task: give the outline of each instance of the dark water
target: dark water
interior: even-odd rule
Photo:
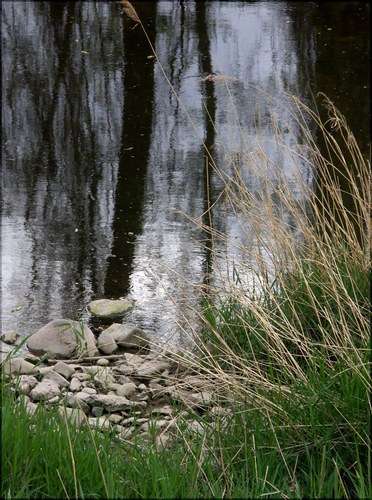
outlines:
[[[229,154],[242,150],[242,137],[236,120],[253,145],[257,143],[253,126],[260,108],[264,141],[267,111],[261,91],[282,99],[284,91],[296,95],[310,103],[319,90],[327,94],[344,113],[365,154],[369,151],[369,99],[370,91],[369,38],[370,8],[368,2],[219,2],[167,1],[134,3],[170,82],[194,123],[195,131],[166,81],[140,27],[122,15],[118,2],[2,2],[2,331],[16,330],[25,337],[53,318],[85,316],[84,307],[91,299],[131,296],[137,301],[131,319],[149,331],[155,339],[180,347],[188,343],[188,320],[194,317],[182,304],[197,302],[197,287],[205,282],[206,274],[219,266],[218,258],[212,263],[210,249],[202,232],[184,214],[200,219],[207,206],[208,197],[216,198],[221,188],[217,175],[207,179],[202,141],[216,152],[217,160],[223,161],[227,146]],[[215,228],[228,231],[229,236],[247,244],[247,238],[226,208],[213,215]],[[228,75],[230,84],[202,79],[209,74],[222,74]],[[272,155],[283,170],[290,167],[273,147]],[[245,180],[255,189],[258,181],[249,177]]]

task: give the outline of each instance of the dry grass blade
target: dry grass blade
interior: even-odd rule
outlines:
[[[123,13],[130,19],[136,22],[136,23],[140,23],[140,20],[135,9],[129,0],[120,0],[121,5]]]

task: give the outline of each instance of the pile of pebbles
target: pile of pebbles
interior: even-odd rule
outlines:
[[[122,323],[112,323],[96,338],[88,326],[71,320],[61,319],[50,322],[29,338],[27,342],[28,351],[22,357],[9,353],[1,363],[7,389],[13,392],[17,402],[24,404],[27,411],[34,414],[40,404],[47,408],[58,407],[58,412],[77,426],[87,425],[95,429],[111,431],[118,440],[129,442],[139,435],[145,440],[154,440],[159,445],[169,444],[180,434],[201,434],[228,420],[231,410],[217,403],[217,394],[211,384],[210,377],[206,378],[179,356],[168,352],[150,353],[147,334],[134,325]],[[3,342],[14,343],[17,339],[15,335],[3,334],[1,338]]]

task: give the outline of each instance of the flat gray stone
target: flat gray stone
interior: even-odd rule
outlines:
[[[73,374],[75,373],[75,369],[66,363],[62,362],[64,361],[59,361],[54,365],[53,370],[61,375],[67,379],[70,379]]]
[[[50,380],[55,382],[60,388],[69,386],[69,383],[67,379],[60,374],[52,370],[51,370],[43,376],[43,381]]]
[[[104,407],[106,410],[114,412],[119,411],[127,410],[133,406],[127,398],[114,395],[96,394],[87,395],[89,397],[85,401],[96,406]]]
[[[4,363],[4,372],[6,375],[21,374],[39,374],[39,368],[34,366],[33,364],[29,362],[24,360],[23,358],[18,357],[16,358],[11,358]]]
[[[81,389],[81,392],[89,394],[97,394],[97,390],[93,388],[89,387],[85,387]]]
[[[102,319],[113,319],[122,317],[133,309],[133,302],[123,299],[117,300],[103,299],[99,299],[91,302],[87,305],[87,309],[92,313],[92,315]]]
[[[79,355],[96,356],[98,352],[95,341],[94,334],[86,325],[76,321],[65,319],[58,319],[52,321],[33,334],[27,342],[28,349],[34,354],[40,356],[46,355],[53,359],[67,359],[79,356]]]

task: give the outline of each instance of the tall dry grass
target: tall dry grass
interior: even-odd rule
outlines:
[[[365,496],[372,486],[367,478],[371,463],[371,446],[369,434],[370,402],[370,206],[370,163],[362,154],[346,120],[326,96],[320,95],[321,109],[309,106],[296,97],[276,99],[257,89],[258,102],[264,100],[271,117],[264,130],[259,114],[253,142],[239,121],[231,87],[234,80],[228,77],[210,78],[217,84],[224,84],[236,119],[235,130],[240,130],[240,148],[236,152],[214,126],[220,149],[219,154],[208,149],[170,81],[148,38],[166,82],[172,89],[206,154],[208,184],[217,179],[221,190],[210,203],[209,210],[194,222],[205,234],[208,240],[207,248],[213,269],[213,279],[198,289],[204,308],[194,310],[200,321],[195,347],[198,357],[190,356],[189,362],[208,377],[212,388],[233,407],[237,420],[206,445],[212,456],[218,456],[225,479],[236,463],[243,476],[252,474],[258,484],[272,485],[272,494],[287,497],[289,493],[300,496]],[[286,485],[275,482],[278,459],[287,471]],[[219,211],[229,215],[225,227],[214,224]],[[241,237],[234,237],[231,230],[232,220]],[[278,168],[276,157],[282,158],[282,168]],[[138,19],[147,38],[146,30]]]
[[[266,95],[262,90],[254,89],[265,101],[272,118],[264,133],[258,119],[255,135],[258,139],[253,145],[239,121],[230,87],[232,79],[228,77],[218,79],[226,87],[236,119],[235,127],[240,131],[242,148],[236,153],[228,143],[219,147],[225,152],[219,158],[207,148],[195,125],[168,78],[142,23],[130,2],[122,0],[125,10],[142,28],[166,81],[180,103],[196,137],[204,146],[210,172],[223,186],[217,201],[211,202],[210,211],[193,222],[207,234],[211,244],[215,281],[199,290],[205,305],[203,311],[197,310],[204,333],[195,344],[199,356],[196,362],[215,382],[245,401],[258,401],[266,412],[278,411],[273,393],[292,393],[298,381],[311,387],[309,380],[322,370],[337,378],[339,368],[360,380],[366,392],[370,389],[369,354],[370,344],[369,283],[371,222],[370,163],[362,154],[345,118],[326,96],[322,94],[321,110],[307,105],[296,97],[290,96],[285,100]],[[213,217],[221,200],[235,216],[243,238],[238,243],[226,232],[213,228]],[[272,159],[272,145],[290,166],[288,176]],[[258,190],[253,191],[246,181],[243,170],[248,170],[255,179]],[[221,248],[225,248],[224,261],[221,266]],[[214,123],[219,144],[223,142]]]

